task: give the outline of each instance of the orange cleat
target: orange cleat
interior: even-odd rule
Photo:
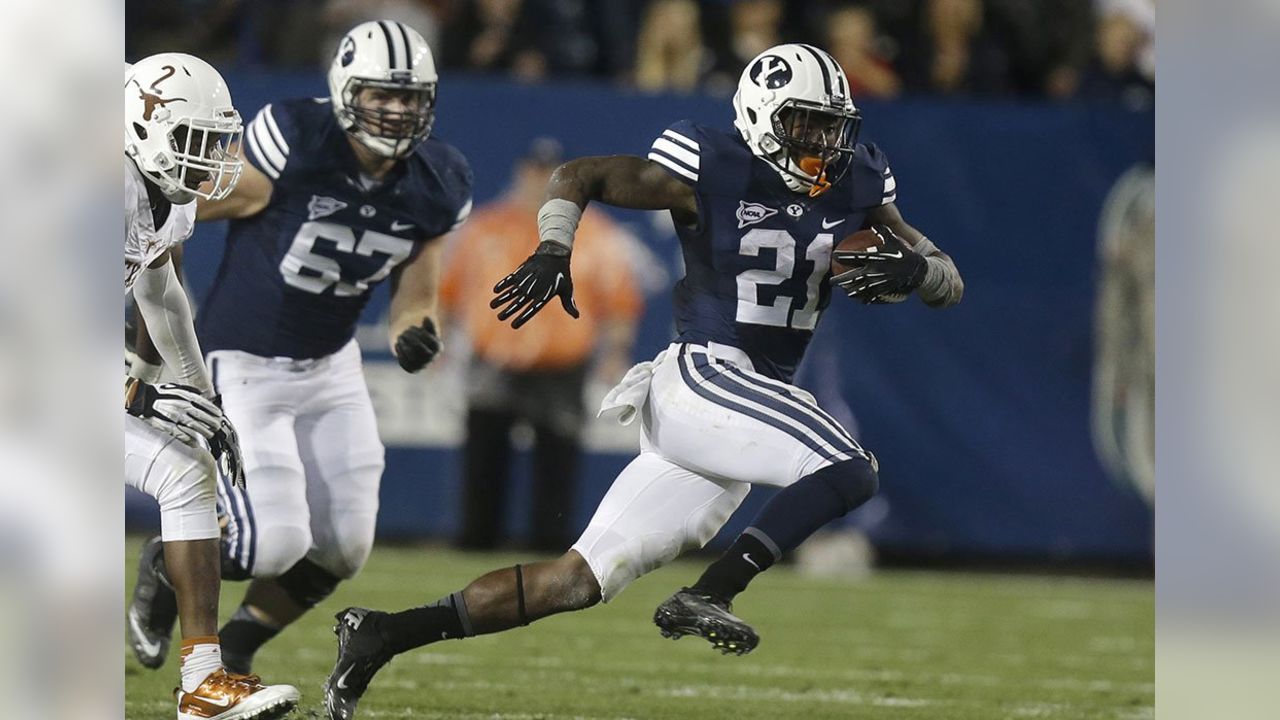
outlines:
[[[178,688],[176,692],[178,703],[177,720],[273,720],[289,713],[298,703],[300,696],[298,689],[288,685],[263,686],[258,676],[233,674],[223,669],[219,669],[206,678],[195,691],[187,693]]]

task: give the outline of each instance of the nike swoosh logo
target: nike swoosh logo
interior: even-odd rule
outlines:
[[[823,217],[822,224],[823,229],[830,229],[835,227],[845,222],[847,218],[843,219],[830,223]]]
[[[401,231],[413,228],[415,224],[411,223],[402,223],[398,221],[393,221],[391,224],[391,231]]]
[[[354,669],[354,664],[346,670],[339,678],[335,686],[339,689],[348,689],[345,681],[348,676]]]
[[[230,697],[222,697],[218,699],[210,698],[201,698],[204,704],[210,705],[216,707],[230,707],[232,700]]]
[[[901,251],[896,251],[893,253],[889,253],[887,252],[881,253],[881,257],[892,259],[899,259],[905,256],[903,254]]]
[[[161,642],[152,643],[147,641],[145,634],[134,612],[128,614],[130,623],[133,627],[135,640],[139,643],[146,653],[153,656],[159,654],[161,647]]]
[[[750,558],[749,553],[743,553],[742,556],[748,563],[755,567],[757,571],[760,571],[761,569],[757,563]]]

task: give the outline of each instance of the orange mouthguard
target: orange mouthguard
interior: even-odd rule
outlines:
[[[824,193],[831,187],[831,183],[826,179],[825,172],[825,163],[818,157],[807,156],[800,159],[797,164],[800,169],[807,174],[817,176],[817,179],[811,187],[808,193],[810,197],[817,197]]]

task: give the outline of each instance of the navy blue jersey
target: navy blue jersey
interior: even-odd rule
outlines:
[[[439,140],[429,137],[372,190],[361,179],[358,161],[327,100],[300,99],[265,106],[245,129],[246,158],[275,184],[269,205],[257,215],[230,223],[223,259],[210,293],[201,308],[198,327],[203,350],[235,349],[266,357],[315,358],[334,353],[353,337],[356,325],[373,287],[420,252],[425,243],[446,233],[464,221],[471,208],[472,173],[461,152]]]
[[[753,154],[739,135],[680,120],[655,140],[647,157],[694,188],[698,206],[697,226],[677,226],[687,273],[675,286],[675,318],[679,341],[697,343],[719,342],[744,350],[760,373],[789,383],[822,314],[830,300],[830,260],[834,242],[862,228],[869,210],[896,199],[895,181],[883,154],[874,144],[858,144],[849,171],[817,199],[788,189],[777,171]]]

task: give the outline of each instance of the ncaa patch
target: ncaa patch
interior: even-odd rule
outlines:
[[[313,195],[307,206],[308,212],[308,219],[313,221],[317,219],[331,215],[347,207],[347,203],[330,197]]]
[[[758,203],[749,203],[745,201],[740,201],[740,205],[736,213],[738,221],[738,229],[746,228],[746,226],[758,223],[777,213],[776,209],[770,208]]]

